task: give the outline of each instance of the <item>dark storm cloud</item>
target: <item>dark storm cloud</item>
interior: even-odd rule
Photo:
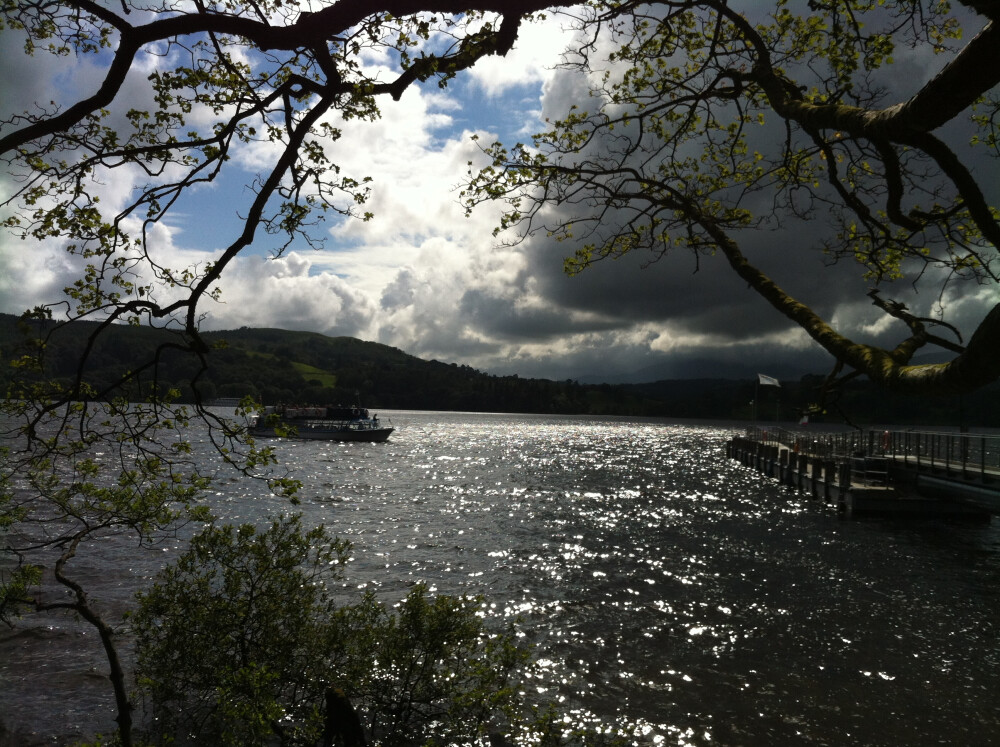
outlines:
[[[676,251],[651,263],[649,255],[638,252],[621,258],[603,260],[571,278],[562,271],[562,260],[570,248],[566,244],[544,239],[531,241],[525,246],[535,290],[556,307],[572,311],[587,311],[603,319],[613,319],[623,326],[640,321],[671,322],[692,333],[716,335],[723,339],[739,339],[750,334],[766,334],[789,325],[787,320],[735,274],[722,255],[694,257],[690,252]],[[746,232],[743,237],[747,255],[791,293],[799,294],[819,312],[829,313],[850,294],[863,298],[869,284],[862,279],[863,269],[851,261],[829,268],[819,254],[807,250],[810,239],[804,230],[781,235],[765,231]]]
[[[583,316],[567,308],[547,304],[543,307],[522,307],[511,293],[495,293],[486,289],[480,288],[467,290],[461,298],[459,310],[468,323],[485,333],[506,340],[536,341],[553,339],[571,334],[618,329],[622,324],[614,320],[594,315]]]

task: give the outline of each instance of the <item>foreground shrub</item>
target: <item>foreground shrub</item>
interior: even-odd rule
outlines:
[[[350,546],[330,537],[323,526],[305,532],[298,517],[280,518],[263,532],[249,525],[205,528],[177,562],[160,573],[150,591],[138,594],[139,607],[131,617],[137,644],[137,683],[151,714],[150,739],[238,745],[267,744],[315,744],[321,739],[360,744],[361,734],[380,746],[470,744],[487,739],[491,729],[510,729],[518,699],[518,676],[527,657],[510,630],[487,631],[480,599],[431,595],[419,584],[393,609],[368,592],[353,604],[335,605],[331,583],[340,580]]]

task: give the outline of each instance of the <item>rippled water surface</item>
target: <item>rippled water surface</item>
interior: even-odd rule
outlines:
[[[1000,647],[1000,533],[994,524],[850,521],[725,458],[722,449],[733,429],[703,425],[525,416],[389,412],[398,430],[386,445],[279,441],[280,458],[305,484],[302,509],[311,520],[324,522],[356,546],[346,581],[396,600],[417,580],[440,591],[484,594],[503,618],[520,618],[543,666],[537,692],[560,701],[573,717],[637,724],[637,744],[991,744],[1000,732]],[[26,730],[64,734],[110,729],[110,695],[95,637],[64,618],[25,621],[25,628],[0,639],[3,719]],[[176,552],[169,545],[147,552],[112,541],[81,553],[76,566],[112,605],[124,605],[133,589]],[[221,476],[210,499],[218,514],[235,521],[258,521],[288,507],[253,483]]]

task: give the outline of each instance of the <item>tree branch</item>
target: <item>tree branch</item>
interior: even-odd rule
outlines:
[[[710,222],[702,220],[701,224],[717,243],[733,270],[777,310],[803,328],[808,334],[834,357],[866,375],[875,382],[893,390],[919,394],[962,393],[972,391],[1000,378],[1000,355],[995,354],[1000,347],[1000,304],[996,305],[982,321],[963,352],[949,363],[924,365],[907,365],[906,347],[900,350],[898,359],[894,354],[877,347],[856,343],[839,333],[810,308],[787,293],[748,261],[731,238]]]
[[[463,14],[472,11],[495,12],[504,16],[504,22],[495,36],[494,49],[503,54],[513,46],[521,16],[547,8],[572,4],[563,0],[552,2],[544,0],[489,0],[485,2],[464,2],[460,0],[441,0],[424,3],[419,0],[384,0],[374,4],[341,0],[317,12],[301,15],[294,24],[275,26],[249,18],[215,13],[189,13],[159,18],[141,26],[132,26],[99,6],[87,10],[120,31],[120,40],[99,90],[93,95],[81,99],[61,113],[35,121],[0,138],[0,155],[39,138],[69,129],[89,114],[109,105],[118,93],[140,49],[155,42],[200,34],[218,34],[241,38],[264,51],[277,50],[292,51],[323,44],[325,40],[335,39],[367,18],[380,14],[402,17],[421,12]],[[484,45],[480,54],[490,50]]]
[[[59,557],[54,568],[55,578],[73,592],[75,600],[72,604],[58,603],[50,607],[43,604],[36,605],[36,609],[43,610],[50,608],[69,607],[79,614],[97,630],[106,654],[110,669],[110,679],[113,686],[118,714],[115,719],[119,726],[118,734],[123,747],[132,747],[132,706],[129,700],[126,676],[114,640],[114,631],[92,607],[82,586],[65,575],[65,564],[74,557],[81,541],[90,534],[90,529],[86,528],[74,535],[66,550]]]

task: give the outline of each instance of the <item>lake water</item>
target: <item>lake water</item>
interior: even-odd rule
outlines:
[[[311,521],[325,523],[356,546],[347,581],[395,600],[419,580],[442,592],[484,594],[502,618],[521,617],[524,632],[535,643],[543,674],[534,684],[540,695],[559,701],[573,719],[635,724],[636,744],[695,745],[868,745],[995,744],[1000,730],[1000,532],[993,524],[851,520],[723,457],[724,443],[737,429],[707,424],[533,416],[402,412],[385,413],[399,429],[385,445],[278,441],[280,458],[304,484],[302,510]],[[113,727],[110,692],[97,639],[67,617],[27,618],[18,631],[0,633],[0,716],[21,742],[57,743]],[[125,606],[133,590],[176,553],[176,541],[147,551],[108,539],[82,551],[72,566],[113,610]],[[255,483],[221,474],[210,500],[218,514],[233,521],[259,521],[288,507]]]

